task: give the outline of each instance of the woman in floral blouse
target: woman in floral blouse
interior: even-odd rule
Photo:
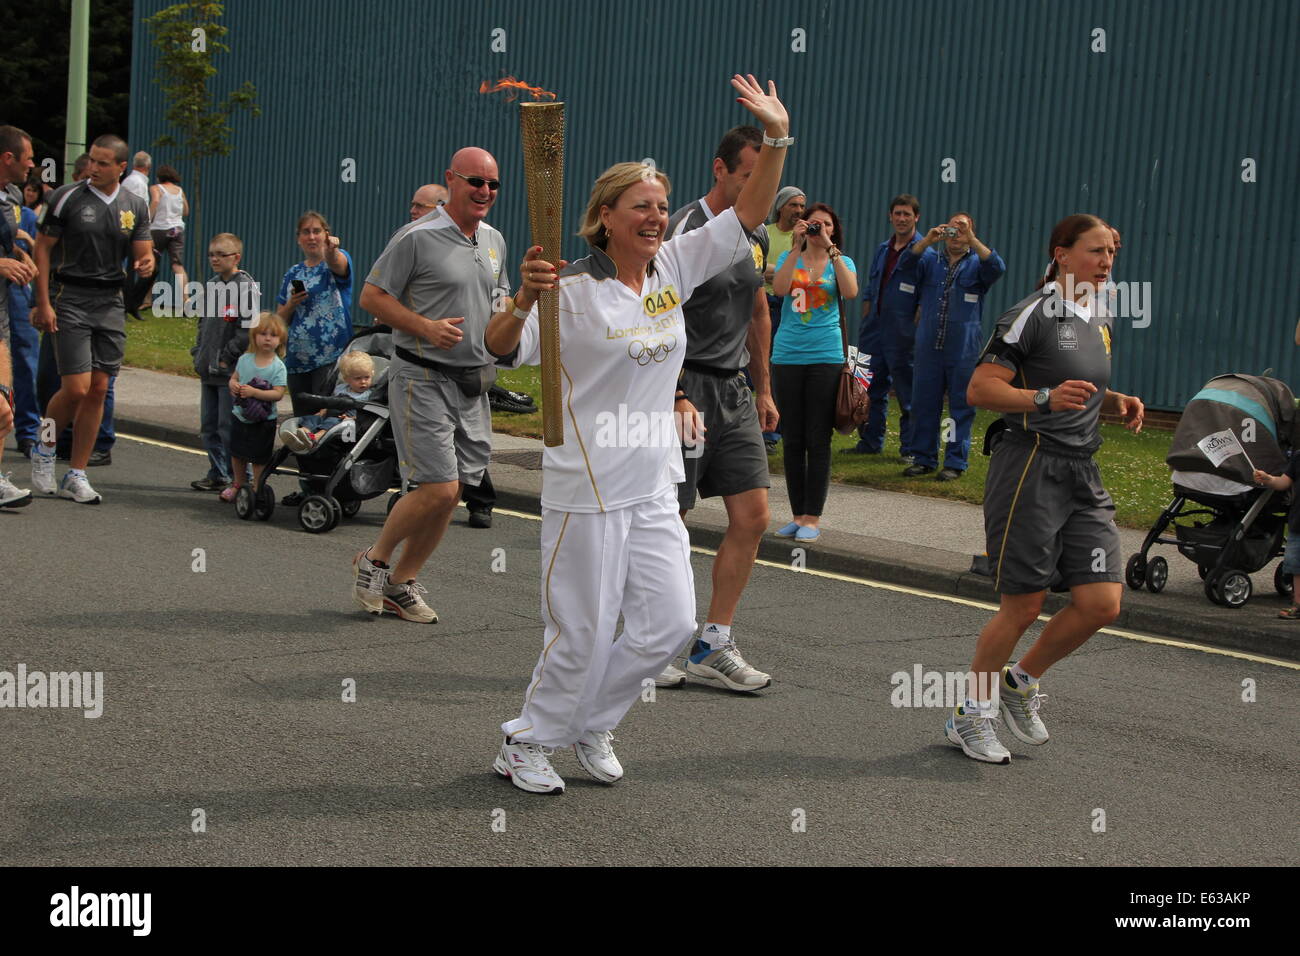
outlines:
[[[298,219],[297,241],[306,258],[285,272],[277,298],[278,314],[289,328],[286,363],[288,374],[288,387],[296,416],[316,412],[316,406],[310,402],[300,403],[301,394],[327,394],[329,373],[351,338],[352,264],[350,255],[341,248],[339,238],[330,234],[328,222],[321,213],[308,210]],[[301,292],[294,285],[295,281],[301,283]]]

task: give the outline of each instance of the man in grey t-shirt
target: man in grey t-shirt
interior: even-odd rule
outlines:
[[[750,236],[752,258],[736,264],[696,288],[683,306],[687,344],[675,411],[688,414],[698,409],[707,432],[702,446],[683,450],[685,481],[677,487],[681,516],[694,507],[697,495],[723,497],[729,525],[714,562],[712,598],[704,627],[689,649],[685,673],[671,665],[656,679],[659,686],[681,686],[690,675],[736,692],[751,692],[770,686],[771,677],[748,664],[740,654],[730,633],[733,617],[770,519],[768,506],[769,470],[762,432],[775,430],[778,418],[769,383],[770,315],[763,286],[768,246],[766,229],[761,224]],[[728,131],[719,143],[712,165],[714,183],[708,194],[672,215],[664,240],[699,227],[734,205],[755,164],[764,136],[755,126],[740,126]],[[742,372],[747,365],[755,386],[752,396]]]
[[[375,545],[357,556],[354,601],[373,614],[389,610],[405,620],[434,624],[438,615],[424,601],[415,578],[440,541],[458,501],[462,484],[479,484],[490,458],[491,422],[487,390],[496,371],[483,339],[488,320],[510,294],[503,236],[484,221],[500,189],[497,163],[488,151],[470,146],[456,152],[445,175],[449,202],[405,226],[393,236],[367,276],[359,303],[393,331],[395,354],[388,378],[388,400],[403,478],[419,485],[394,506]],[[397,546],[402,545],[401,557],[388,567]]]

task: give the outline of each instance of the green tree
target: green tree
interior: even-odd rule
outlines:
[[[209,81],[218,71],[213,61],[216,54],[230,50],[221,40],[229,31],[220,21],[225,9],[222,3],[205,0],[188,0],[165,8],[144,20],[159,54],[154,80],[162,89],[168,104],[164,119],[176,130],[178,135],[164,135],[154,142],[155,147],[177,147],[191,163],[193,188],[190,192],[192,219],[190,233],[196,243],[204,242],[201,226],[202,190],[202,163],[207,158],[229,155],[233,151],[231,118],[237,111],[246,110],[256,117],[260,115],[255,86],[248,80],[219,100],[209,88]]]

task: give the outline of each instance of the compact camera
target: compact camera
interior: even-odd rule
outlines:
[[[941,229],[941,234],[946,238],[955,238],[958,234],[958,228],[951,226],[942,226]]]
[[[813,221],[807,226],[806,235],[818,235],[821,233],[823,225],[820,221]]]

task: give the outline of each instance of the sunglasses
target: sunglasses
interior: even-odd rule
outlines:
[[[478,189],[486,185],[490,191],[497,192],[501,186],[500,181],[495,179],[485,179],[481,177],[464,175],[452,170],[453,174],[464,180],[473,188]]]

